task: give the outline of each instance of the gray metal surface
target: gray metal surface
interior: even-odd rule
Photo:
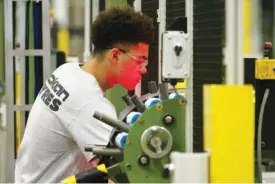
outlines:
[[[94,22],[95,21],[97,16],[98,16],[99,10],[99,0],[92,0],[92,22]],[[93,50],[93,46],[91,43],[91,50]]]
[[[186,2],[185,0],[186,10],[186,16],[188,20],[187,21],[187,31],[190,36],[189,43],[189,51],[188,51],[190,56],[189,60],[190,64],[190,75],[187,81],[186,98],[187,102],[186,107],[186,123],[185,121],[186,127],[186,151],[189,152],[193,152],[193,6],[193,0],[187,0]]]
[[[226,65],[226,84],[233,85],[243,85],[244,83],[244,73],[243,50],[243,1],[238,1],[226,0],[225,23],[226,21],[225,32],[226,32],[225,37],[225,44],[226,42],[224,53],[225,57],[224,61]]]
[[[14,49],[14,51],[12,48],[11,52],[13,53],[10,53],[14,56],[43,56],[44,54],[43,50],[42,49],[40,50],[36,49],[38,50],[31,49],[25,50]]]
[[[43,22],[42,26],[43,34],[42,32],[43,40],[43,79],[45,82],[52,72],[51,57],[51,42],[50,23],[49,11],[50,7],[50,1],[48,0],[43,0],[42,5],[42,22]]]
[[[137,11],[141,11],[141,9],[142,5],[141,0],[134,0],[134,1],[133,5],[135,10]]]
[[[17,10],[18,8],[17,14],[17,18],[18,22],[17,23],[19,28],[18,29],[16,33],[16,39],[17,37],[16,44],[17,45],[19,45],[19,50],[25,50],[26,32],[26,28],[25,30],[26,24],[25,26],[26,14],[26,8],[25,4],[27,4],[23,1],[21,1],[17,3]],[[16,56],[16,59],[19,63],[16,62],[16,72],[20,72],[20,104],[25,104],[26,102],[26,97],[25,92],[26,94],[26,89],[25,82],[21,82],[24,81],[26,81],[26,67],[25,58],[24,56],[20,57],[21,56]],[[25,111],[20,113],[20,122],[22,122],[20,128],[21,129],[20,132],[21,137],[20,138],[22,139],[24,133],[25,127],[26,113]]]
[[[161,71],[161,59],[162,47],[161,49],[162,41],[162,34],[166,29],[166,0],[160,0],[159,2],[159,6],[157,11],[158,17],[157,22],[158,20],[159,25],[158,36],[159,45],[158,50],[159,60],[158,67],[158,71]],[[158,79],[158,83],[161,83],[161,72],[159,72]]]
[[[0,183],[5,183],[6,179],[6,167],[5,169],[6,163],[7,154],[6,151],[6,131],[0,129],[0,164],[1,162],[0,167]]]
[[[14,105],[13,108],[14,111],[30,111],[30,110],[32,106],[32,104],[28,104],[24,105]],[[22,100],[21,103],[23,103]]]
[[[171,164],[173,165],[172,170],[172,183],[209,183],[209,154],[207,153],[188,153],[172,152],[170,156],[171,160]]]
[[[263,180],[263,183],[275,183],[275,172],[263,172],[262,175],[263,179],[262,177]]]
[[[7,123],[7,132],[6,147],[5,152],[6,150],[6,156],[5,154],[3,155],[7,157],[5,160],[4,164],[1,163],[2,166],[0,167],[6,168],[5,173],[4,182],[13,182],[14,180],[14,174],[15,152],[15,146],[14,117],[14,113],[13,109],[14,101],[14,80],[13,82],[14,75],[13,68],[14,70],[12,59],[13,61],[13,51],[12,53],[13,45],[13,26],[11,23],[12,19],[13,21],[12,14],[12,1],[8,0],[4,0],[5,10],[5,71],[6,93],[6,97],[7,119],[6,117]]]
[[[251,0],[251,5],[252,5],[251,9],[252,15],[251,14],[253,23],[251,25],[251,37],[252,35],[251,42],[251,53],[248,53],[250,54],[245,56],[245,57],[256,58],[262,58],[263,56],[263,51],[262,47],[263,43],[262,32],[262,22],[261,18],[262,12],[262,5],[261,7],[262,0]],[[273,32],[275,32],[275,26],[273,26]],[[275,17],[275,13],[273,10],[274,14],[274,18]],[[273,3],[274,5],[274,9],[275,7],[275,3]],[[275,38],[275,36],[273,42],[274,44]],[[273,56],[275,52],[275,51],[273,51]]]

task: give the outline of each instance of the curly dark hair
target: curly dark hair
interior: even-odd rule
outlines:
[[[98,54],[102,53],[105,49],[110,48],[119,43],[124,44],[128,44],[133,45],[137,44],[141,42],[149,44],[153,41],[154,29],[153,20],[140,12],[136,12],[133,8],[126,6],[128,7],[117,7],[111,8],[103,12],[100,12],[97,18],[92,25],[92,42],[94,46],[93,54]]]

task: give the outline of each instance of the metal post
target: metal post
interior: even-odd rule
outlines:
[[[190,55],[189,62],[190,60],[190,76],[187,80],[187,84],[186,95],[187,101],[186,110],[187,108],[186,117],[186,151],[189,152],[193,152],[193,0],[188,0],[186,1],[185,2],[186,9],[185,11],[187,19],[187,31],[190,36],[189,43],[189,51],[188,51]]]
[[[142,5],[141,0],[134,0],[134,9],[137,11],[141,11],[142,7]]]
[[[85,0],[85,9],[84,18],[85,22],[84,27],[84,52],[83,57],[84,55],[83,59],[84,58],[83,60],[84,62],[88,61],[89,58],[91,54],[90,49],[90,31],[91,15],[91,6],[90,1],[92,0]]]
[[[18,2],[18,16],[19,14],[18,21],[18,30],[17,34],[19,46],[18,50],[25,50],[26,27],[25,23],[26,13],[26,1],[22,1]],[[26,89],[25,84],[26,78],[25,59],[25,57],[18,57],[17,55],[18,61],[20,63],[16,63],[16,70],[18,70],[20,74],[20,100],[19,104],[24,104],[26,103],[25,98],[25,93]],[[21,135],[20,139],[21,141],[24,133],[26,121],[25,117],[26,113],[24,112],[19,112],[20,114],[20,135]]]
[[[14,91],[13,87],[14,83],[13,78],[14,80],[13,65],[13,57],[12,53],[13,45],[13,26],[11,20],[13,20],[12,7],[12,1],[10,0],[6,0],[4,1],[5,5],[5,59],[5,71],[6,93],[6,97],[7,129],[7,142],[6,153],[7,159],[5,160],[6,170],[6,177],[5,179],[7,183],[10,183],[14,181],[14,175],[15,153],[15,145],[14,120],[14,113],[13,109],[14,101]]]
[[[243,21],[243,1],[237,0],[226,0],[225,8],[226,12],[226,42],[225,53],[226,75],[226,83],[229,84],[240,84],[240,85],[244,83],[244,73],[243,50],[243,25],[242,27]]]
[[[92,22],[95,20],[99,12],[99,0],[92,0]]]
[[[243,40],[243,47],[244,53],[243,53],[245,58],[262,58],[263,56],[263,50],[262,45],[263,47],[262,34],[262,25],[261,27],[262,21],[262,16],[261,18],[262,9],[261,0],[242,0],[243,2]],[[275,27],[274,29],[273,33],[275,31]],[[273,41],[274,42],[275,38]]]
[[[166,0],[160,0],[159,3],[159,9],[157,11],[158,16],[159,30],[158,36],[159,44],[158,43],[159,47],[159,55],[158,59],[159,57],[158,70],[159,71],[158,78],[158,83],[161,83],[161,60],[162,46],[161,48],[162,44],[162,35],[164,31],[165,33],[166,29]]]
[[[141,85],[142,81],[141,81],[136,85],[135,90],[135,95],[139,97],[141,97],[142,92],[141,89]],[[142,3],[141,5],[141,0],[134,0],[134,4],[133,4],[135,11],[141,11],[141,7]]]
[[[92,0],[92,22],[94,22],[95,21],[97,16],[98,16],[99,10],[99,0]],[[91,46],[91,50],[93,50],[93,46],[94,45],[90,44]]]
[[[49,0],[43,0],[42,3],[42,19],[43,25],[42,23],[43,37],[43,50],[43,79],[45,82],[52,72],[52,68],[53,69],[51,64],[52,62],[50,61],[51,55],[51,42],[50,25],[50,21],[49,14],[50,4]]]

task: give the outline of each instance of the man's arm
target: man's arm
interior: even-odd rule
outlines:
[[[96,145],[107,146],[108,143],[113,129],[112,127],[98,120],[93,117],[95,110],[102,112],[107,115],[111,117],[116,119],[117,118],[115,109],[114,108],[109,102],[102,100],[103,101],[99,101],[91,103],[90,103],[83,107],[73,120],[69,123],[68,129],[73,138],[76,142],[79,147],[86,158],[87,162],[95,162],[95,164],[97,164],[95,160],[96,159],[93,154],[92,152],[85,152],[85,146],[88,145]]]

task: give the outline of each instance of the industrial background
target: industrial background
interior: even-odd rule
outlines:
[[[150,46],[148,73],[143,77],[139,91],[142,95],[148,93],[148,81],[159,81],[159,32],[162,25],[167,30],[174,20],[180,17],[186,17],[187,12],[186,5],[186,0],[140,0],[91,0],[88,4],[91,11],[87,13],[90,19],[86,19],[87,0],[51,0],[46,3],[39,1],[28,1],[24,7],[17,1],[12,1],[12,7],[5,6],[4,0],[0,0],[0,84],[13,82],[12,88],[7,88],[6,93],[13,93],[14,108],[10,109],[0,111],[0,134],[0,162],[6,159],[6,144],[13,142],[14,158],[16,158],[16,154],[22,138],[26,121],[28,116],[28,111],[35,98],[43,84],[44,71],[50,71],[66,62],[84,62],[92,47],[86,42],[90,35],[84,34],[86,24],[91,24],[97,13],[111,6],[132,6],[153,18],[155,25],[155,40]],[[225,84],[230,72],[237,72],[226,67],[225,58],[225,41],[231,33],[226,24],[226,0],[193,0],[193,63],[192,86],[192,110],[193,129],[192,134],[193,138],[193,151],[198,152],[203,151],[203,84]],[[255,118],[257,120],[264,91],[257,84],[254,73],[255,59],[263,57],[263,42],[268,41],[275,43],[275,5],[274,0],[237,0],[242,2],[242,20],[237,20],[243,25],[242,40],[243,44],[241,50],[243,56],[244,66],[242,74],[246,84],[252,84],[259,91],[256,95],[256,109]],[[273,120],[275,96],[273,84],[266,110],[263,129],[264,155],[269,158],[274,157],[275,146],[274,137],[275,125]],[[118,113],[126,107],[120,97],[127,92],[118,86],[106,93],[108,98],[116,107]],[[4,117],[8,114],[12,116],[14,135],[13,139],[4,135],[9,123]],[[0,182],[6,182],[6,164],[0,163]],[[20,49],[15,53],[6,53],[4,48],[9,46]],[[165,11],[165,19],[160,19],[158,13],[161,3]],[[41,23],[46,20],[48,14],[50,30],[45,32],[45,25]],[[178,88],[184,91],[188,87],[187,82],[182,83]],[[9,31],[9,27],[14,35],[9,38],[5,38],[5,32]],[[12,68],[7,70],[7,58],[11,58]],[[13,45],[5,45],[5,40],[12,38]],[[7,18],[12,18],[9,26],[4,24]],[[47,62],[51,63],[51,69],[42,65]],[[23,54],[19,51],[29,50],[28,54]],[[43,7],[48,3],[49,11]],[[51,45],[50,49],[45,49],[46,45]],[[3,98],[2,110],[6,102]],[[34,56],[36,51],[41,56]],[[0,88],[0,105],[2,94]],[[13,16],[7,17],[11,11]],[[14,73],[8,76],[7,72]],[[4,78],[11,75],[13,78]]]

